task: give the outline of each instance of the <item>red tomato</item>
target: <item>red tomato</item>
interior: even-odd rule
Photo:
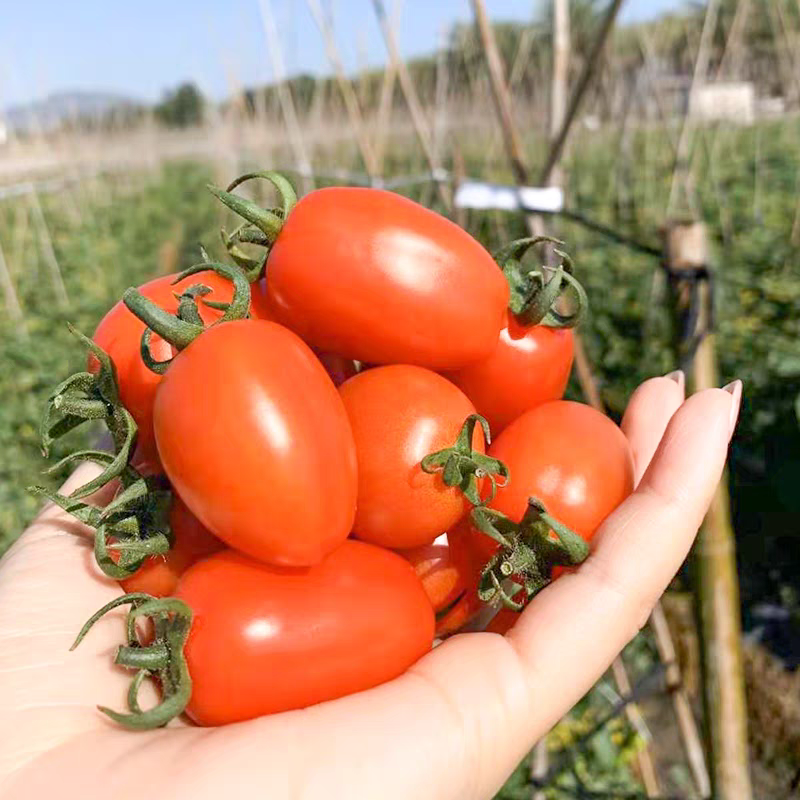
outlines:
[[[355,447],[347,415],[336,390],[314,353],[295,335],[276,323],[257,320],[237,320],[205,330],[175,358],[160,383],[154,406],[154,427],[160,458],[172,485],[198,519],[224,542],[256,559],[279,564],[302,566],[316,563],[348,536],[353,521],[357,484]]]
[[[116,369],[121,402],[133,417],[138,427],[136,464],[152,471],[160,471],[152,424],[152,411],[156,390],[162,378],[147,368],[140,355],[140,345],[145,326],[120,300],[102,319],[93,336],[94,341],[111,357]],[[159,277],[139,287],[139,291],[158,305],[171,313],[177,312],[178,302],[174,295],[195,284],[203,284],[213,289],[211,293],[198,301],[198,310],[204,322],[208,325],[221,317],[223,312],[207,306],[204,301],[229,302],[232,296],[232,282],[213,272],[203,272],[173,284],[176,274]],[[165,360],[173,356],[173,347],[154,333],[150,347],[153,358]],[[90,354],[88,369],[95,374],[99,368],[99,363]],[[252,310],[255,316],[266,311],[255,301]]]
[[[174,538],[174,543],[171,549],[164,555],[149,557],[134,575],[119,582],[126,593],[143,592],[158,597],[165,597],[173,593],[180,577],[188,568],[198,561],[222,549],[224,545],[200,523],[178,497],[174,495],[169,515],[169,522]]]
[[[460,390],[438,374],[416,366],[394,365],[375,368],[359,374],[343,384],[339,391],[352,426],[358,461],[358,500],[353,532],[361,539],[392,548],[407,548],[427,544],[451,527],[466,514],[470,506],[458,487],[446,487],[440,474],[428,474],[422,471],[420,462],[426,455],[453,445],[467,417],[474,413],[474,407]],[[473,448],[482,453],[485,447],[477,430],[473,438]]]
[[[360,542],[346,541],[319,564],[306,569],[289,569],[260,564],[230,550],[214,555],[189,569],[180,581],[176,596],[185,601],[195,613],[185,652],[194,690],[186,713],[199,725],[220,725],[307,706],[362,691],[399,676],[430,649],[434,632],[434,614],[420,583],[409,564],[395,553]]]
[[[494,437],[521,414],[546,402],[561,399],[566,388],[573,360],[573,332],[569,329],[555,329],[539,325],[527,326],[520,325],[509,311],[497,345],[490,356],[447,376],[473,401],[478,412],[488,420]]]
[[[454,632],[468,622],[481,607],[477,594],[477,582],[478,574],[471,546],[468,529],[461,524],[457,525],[450,533],[438,538],[434,543],[399,552],[413,565],[436,615],[436,636],[443,636]]]
[[[489,355],[496,344],[510,294],[507,282],[498,266],[479,243],[451,221],[399,195],[378,189],[336,187],[314,191],[302,198],[292,210],[270,251],[265,279],[252,290],[266,298],[276,320],[298,333],[305,341],[322,350],[373,363],[410,363],[437,369],[456,369]]]
[[[633,459],[628,441],[620,429],[608,417],[586,405],[565,400],[545,404],[525,413],[505,429],[489,448],[489,455],[503,461],[509,469],[511,478],[507,487],[499,491],[490,506],[519,522],[526,511],[529,496],[539,497],[551,515],[589,541],[605,518],[633,491]],[[475,541],[485,563],[498,547],[490,537],[475,531]]]

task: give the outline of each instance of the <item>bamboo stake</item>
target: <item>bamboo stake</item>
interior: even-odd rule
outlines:
[[[379,176],[379,168],[375,154],[366,131],[359,101],[351,83],[346,76],[333,32],[333,27],[330,19],[324,13],[318,0],[307,0],[307,4],[325,42],[328,60],[334,71],[356,141],[358,145],[367,174],[373,182]]]
[[[441,171],[441,166],[436,157],[433,147],[431,132],[406,65],[400,57],[392,25],[389,20],[382,0],[373,0],[373,5],[383,36],[390,60],[394,66],[408,107],[411,115],[416,134],[431,172],[434,176]],[[436,183],[441,200],[448,211],[452,210],[452,197],[449,189],[440,179]]]
[[[597,71],[597,64],[602,54],[608,37],[613,27],[623,0],[611,0],[610,4],[580,75],[572,95],[559,132],[554,138],[546,161],[540,176],[540,184],[546,185],[555,166],[559,163],[564,146],[571,130],[585,93]]]
[[[313,188],[312,167],[301,131],[293,98],[287,79],[284,60],[270,0],[259,0],[259,7],[267,45],[270,57],[280,104],[297,167],[301,174],[301,181],[304,191]]]
[[[0,241],[0,285],[2,288],[7,311],[10,318],[18,324],[18,329],[27,337],[27,330],[24,324],[24,318],[22,310],[7,264],[2,247],[2,243]]]
[[[565,120],[568,89],[568,78],[570,55],[570,27],[569,0],[553,0],[553,61],[551,87],[550,139],[553,143],[557,138]],[[563,179],[560,164],[552,166],[551,173],[548,177],[548,185],[563,185]]]
[[[701,798],[708,798],[711,794],[711,784],[702,743],[695,718],[684,686],[676,652],[662,604],[655,605],[649,621],[661,661],[666,666],[665,681],[671,698],[687,760],[698,792]]]
[[[716,74],[714,79],[718,81],[725,76],[737,76],[740,63],[741,44],[746,23],[750,12],[751,0],[738,0],[735,12]]]
[[[29,195],[31,208],[39,234],[40,249],[51,273],[51,278],[58,303],[63,308],[68,308],[70,304],[59,265],[54,250],[52,242],[35,187]]]
[[[531,769],[530,773],[534,789],[532,796],[532,800],[546,800],[546,795],[544,789],[537,788],[547,774],[549,763],[549,755],[547,745],[547,736],[545,735],[535,746],[530,758],[530,763]]]
[[[752,796],[748,766],[747,723],[741,648],[739,593],[735,556],[735,539],[730,520],[728,489],[724,476],[716,491],[694,550],[697,577],[696,598],[699,615],[707,744],[710,757],[714,800],[749,800]],[[710,329],[713,297],[709,280],[696,280],[695,271],[708,266],[707,230],[702,222],[668,224],[665,239],[665,263],[670,267],[673,305],[679,330],[689,315],[698,315],[691,336],[701,336],[693,356],[690,378],[695,391],[717,387],[718,375],[713,335]],[[691,354],[692,341],[677,342],[678,353],[682,360]]]
[[[690,88],[687,108],[678,142],[667,210],[667,216],[673,216],[677,199],[678,186],[682,179],[687,201],[694,211],[694,201],[691,186],[690,171],[686,169],[686,163],[692,141],[692,109],[697,89],[706,79],[711,52],[711,46],[719,12],[720,0],[709,0],[706,11]]]
[[[376,165],[378,174],[382,174],[385,157],[387,134],[393,108],[395,86],[397,73],[395,64],[390,60],[385,69],[383,78],[375,129],[375,147]]]

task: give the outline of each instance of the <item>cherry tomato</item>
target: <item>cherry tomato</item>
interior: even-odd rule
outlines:
[[[173,593],[180,577],[188,568],[198,561],[224,548],[224,544],[204,527],[192,514],[180,498],[174,495],[169,515],[169,522],[174,538],[174,545],[166,554],[149,557],[134,575],[119,582],[126,593],[143,592],[158,597],[165,597]]]
[[[352,426],[358,461],[358,501],[353,531],[360,539],[392,548],[408,548],[430,543],[467,513],[470,506],[458,487],[446,487],[440,474],[426,474],[419,465],[426,455],[453,445],[467,417],[474,413],[474,407],[458,388],[438,374],[416,366],[394,365],[374,368],[359,374],[344,383],[339,390]],[[477,430],[473,438],[473,448],[482,453],[485,447]]]
[[[207,329],[174,358],[156,393],[153,421],[158,449],[167,477],[190,509],[219,539],[256,559],[279,564],[302,566],[316,563],[348,536],[354,517],[357,484],[355,447],[347,415],[337,391],[314,354],[295,334],[272,322],[240,319]]]
[[[566,388],[573,360],[573,335],[570,329],[554,329],[539,325],[527,326],[520,325],[509,311],[497,345],[490,356],[447,376],[473,401],[478,412],[488,420],[493,436],[497,436],[503,429],[523,413],[546,402],[561,399]]]
[[[116,369],[121,402],[134,418],[138,428],[136,464],[151,471],[160,471],[158,457],[153,432],[152,411],[156,390],[162,378],[145,366],[140,354],[140,344],[145,325],[120,301],[103,317],[92,338],[111,357]],[[212,293],[198,299],[197,308],[205,324],[216,321],[224,313],[207,305],[205,301],[230,302],[232,295],[232,282],[210,271],[188,277],[174,285],[176,274],[159,277],[141,286],[138,291],[158,305],[171,313],[177,312],[178,302],[175,295],[193,285],[202,283],[212,289]],[[153,358],[165,361],[173,355],[173,347],[154,333],[150,347]],[[99,369],[99,363],[90,355],[88,369],[94,373]],[[255,302],[252,309],[255,315],[267,310]]]
[[[189,569],[180,581],[176,595],[193,608],[194,620],[185,652],[194,687],[187,713],[199,725],[218,725],[308,706],[370,688],[399,676],[430,649],[434,632],[434,616],[429,602],[411,566],[395,553],[351,539],[336,549],[315,567],[290,569],[260,564],[230,550],[214,555]]]
[[[437,369],[455,369],[488,356],[496,345],[510,294],[506,279],[489,254],[475,239],[449,220],[397,194],[377,189],[335,187],[314,191],[302,198],[290,213],[268,256],[266,277],[253,291],[265,297],[276,320],[293,330],[314,347],[371,363],[410,363]]]
[[[516,521],[522,520],[530,496],[539,497],[550,514],[588,541],[606,517],[633,491],[633,461],[629,444],[621,430],[607,417],[587,405],[565,401],[555,401],[526,412],[503,431],[494,441],[488,454],[503,461],[509,469],[511,478],[507,487],[499,491],[490,505]],[[489,536],[475,532],[476,545],[485,563],[498,547]]]
[[[436,636],[442,636],[455,632],[470,620],[481,607],[477,594],[477,570],[474,556],[472,552],[468,529],[461,522],[450,533],[440,536],[433,543],[399,552],[413,565],[436,615]]]

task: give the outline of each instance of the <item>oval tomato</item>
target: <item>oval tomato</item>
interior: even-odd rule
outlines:
[[[184,651],[194,687],[186,713],[199,725],[218,725],[307,706],[371,688],[400,675],[431,648],[435,617],[420,583],[410,565],[395,553],[360,542],[346,541],[319,564],[305,569],[287,569],[258,563],[230,550],[217,554],[191,568],[181,579],[176,595],[192,608],[195,619]]]
[[[511,477],[507,487],[499,490],[490,506],[519,522],[526,511],[529,497],[534,496],[542,501],[550,514],[588,542],[605,518],[633,491],[633,459],[628,441],[618,426],[606,416],[587,405],[564,400],[545,404],[525,413],[505,429],[494,441],[488,454],[504,462],[509,469]],[[498,548],[489,536],[475,532],[476,544],[485,562]]]
[[[254,558],[273,563],[299,566],[316,563],[348,536],[353,521],[357,484],[355,447],[347,415],[336,390],[317,358],[297,336],[274,322],[240,319],[208,329],[176,356],[160,383],[154,405],[154,427],[159,454],[169,480],[194,514],[220,539]]]
[[[119,582],[126,593],[142,592],[158,597],[166,597],[174,591],[180,577],[188,568],[198,561],[224,548],[224,544],[206,529],[189,510],[180,498],[174,495],[169,514],[169,522],[174,539],[173,547],[165,555],[150,556],[134,575]]]
[[[573,330],[549,328],[541,325],[522,326],[509,311],[497,345],[491,355],[456,372],[447,375],[471,400],[479,413],[488,420],[493,436],[497,436],[503,429],[523,413],[546,402],[561,399],[568,383],[573,357]]]
[[[400,552],[411,564],[420,580],[436,615],[436,635],[440,637],[454,633],[469,621],[482,608],[477,593],[478,572],[471,546],[469,531],[462,523],[430,544],[406,550]]]
[[[437,369],[455,369],[489,355],[497,342],[510,292],[505,278],[487,251],[471,236],[449,220],[395,193],[375,189],[334,187],[310,192],[292,209],[269,253],[265,278],[252,290],[266,299],[276,320],[319,349],[372,363],[410,363]]]
[[[120,301],[104,316],[94,333],[93,339],[111,358],[115,365],[121,402],[130,413],[138,426],[136,464],[150,471],[160,471],[152,424],[152,411],[156,390],[162,378],[147,367],[140,356],[140,343],[146,325]],[[175,295],[193,285],[203,284],[212,289],[211,293],[198,299],[198,311],[205,324],[209,324],[220,318],[223,312],[206,305],[205,300],[226,303],[232,298],[232,283],[216,273],[210,271],[190,276],[174,284],[177,274],[159,277],[138,288],[141,293],[162,308],[172,313],[177,312],[178,302]],[[173,356],[173,347],[154,333],[150,347],[153,358],[165,360]],[[89,356],[88,371],[95,373],[100,367],[95,357]],[[267,311],[255,302],[252,311],[256,317]]]
[[[439,474],[426,474],[419,464],[426,455],[453,445],[467,417],[474,413],[474,407],[460,390],[440,375],[420,367],[405,365],[394,365],[370,369],[346,381],[339,390],[353,430],[358,462],[358,501],[353,531],[360,539],[392,548],[408,548],[430,543],[467,513],[470,506],[458,487],[447,487]],[[475,431],[472,448],[482,453],[484,449],[481,433]]]

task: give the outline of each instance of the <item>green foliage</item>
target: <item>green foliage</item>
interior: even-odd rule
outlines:
[[[178,257],[171,270],[199,261],[197,243],[217,244],[217,208],[203,185],[212,176],[200,168],[183,166],[168,169],[143,191],[130,192],[120,181],[104,180],[103,190],[111,193],[113,204],[99,206],[82,198],[72,197],[83,209],[83,222],[76,224],[63,212],[70,199],[66,194],[42,199],[46,220],[71,304],[70,309],[58,309],[46,265],[40,261],[34,241],[26,240],[20,263],[12,263],[13,217],[24,201],[0,205],[0,236],[24,311],[27,334],[4,315],[0,321],[0,447],[0,553],[9,545],[35,513],[41,502],[26,493],[27,485],[42,482],[41,471],[48,466],[40,451],[38,426],[47,396],[59,381],[85,366],[85,351],[65,327],[68,320],[88,336],[127,286],[141,284],[160,272],[159,252],[178,248]],[[51,463],[74,447],[76,439],[69,437],[55,448]],[[55,488],[61,476],[54,476],[47,484]],[[86,444],[88,434],[78,435],[77,441]]]
[[[161,102],[155,106],[154,111],[157,118],[168,127],[182,128],[197,125],[202,123],[205,100],[198,88],[192,83],[185,83],[172,90],[167,92]]]

